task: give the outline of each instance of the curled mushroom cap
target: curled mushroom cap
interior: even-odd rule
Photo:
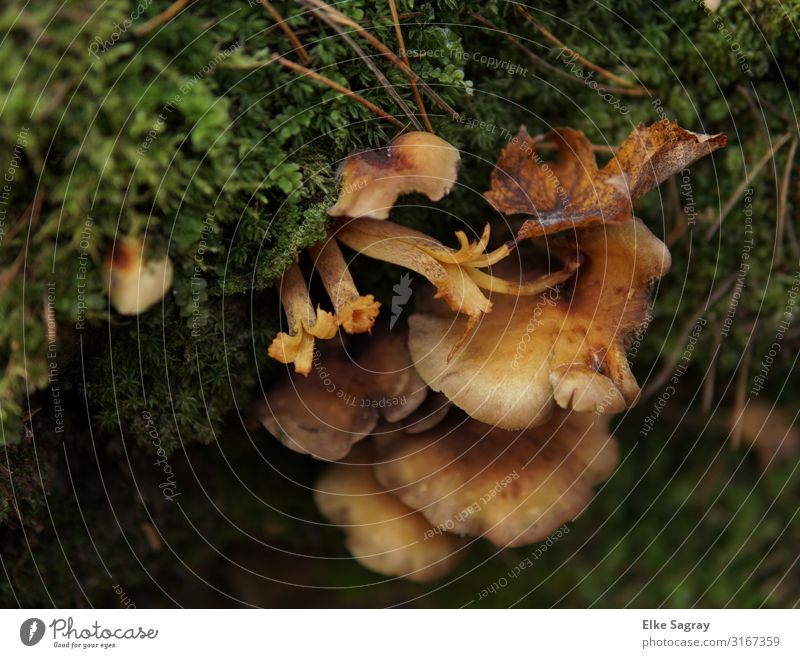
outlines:
[[[381,416],[392,422],[398,422],[414,412],[426,399],[428,388],[413,368],[406,346],[406,334],[400,330],[393,332],[378,332],[355,361],[337,346],[314,350],[309,376],[294,375],[282,379],[268,391],[265,399],[256,405],[255,413],[265,428],[291,449],[324,460],[337,460],[347,455],[353,445],[372,432]]]
[[[374,468],[378,481],[405,504],[421,513],[435,526],[460,535],[483,536],[499,546],[520,546],[544,539],[555,529],[578,516],[590,502],[592,495],[590,486],[616,462],[616,449],[606,431],[601,418],[593,416],[598,428],[587,428],[587,421],[571,421],[567,412],[559,412],[546,425],[516,433],[485,425],[472,419],[451,418],[430,431],[414,435],[389,434],[374,439],[377,450]]]
[[[279,332],[267,350],[269,356],[283,363],[293,363],[298,374],[307,375],[311,370],[315,339],[331,339],[336,335],[338,328],[335,316],[320,309],[315,310],[311,302],[305,280],[298,264],[294,262],[284,274],[279,283],[281,302],[286,314],[289,332]]]
[[[125,315],[137,315],[146,311],[163,298],[172,285],[173,277],[173,264],[168,255],[158,259],[144,260],[144,244],[138,238],[126,238],[116,242],[112,251],[103,262],[103,277],[108,288],[110,302],[119,313]]]
[[[368,217],[385,220],[399,195],[415,192],[425,194],[431,201],[438,201],[450,192],[457,178],[460,161],[459,151],[441,138],[426,132],[410,132],[396,138],[386,147],[361,152],[348,157],[343,164],[340,196],[335,205],[327,210],[330,216]]]
[[[635,403],[640,390],[629,366],[625,349],[628,336],[645,326],[649,318],[649,285],[665,273],[671,263],[667,247],[636,218],[624,224],[600,226],[577,231],[577,245],[570,238],[558,236],[550,242],[566,253],[576,249],[584,258],[572,281],[561,290],[551,289],[535,297],[493,296],[493,312],[480,318],[464,347],[451,358],[453,347],[461,340],[467,323],[439,309],[410,316],[409,348],[418,372],[433,390],[440,391],[475,419],[512,430],[545,423],[556,405],[578,411],[617,412]]]
[[[380,304],[372,295],[360,295],[336,240],[328,236],[324,241],[310,248],[310,252],[315,261],[315,266],[319,273],[335,309],[338,324],[349,334],[361,333],[370,331],[378,315]]]
[[[451,535],[435,532],[425,517],[404,505],[393,496],[385,492],[376,480],[369,465],[360,464],[350,465],[337,464],[328,467],[317,482],[314,497],[318,509],[332,523],[342,526],[347,535],[346,545],[351,554],[365,567],[386,576],[395,576],[418,582],[425,582],[441,578],[453,569],[460,559],[461,540]]]

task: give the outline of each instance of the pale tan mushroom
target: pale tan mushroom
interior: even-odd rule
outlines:
[[[117,312],[124,315],[137,315],[146,311],[163,298],[172,285],[173,279],[173,265],[169,256],[153,259],[144,259],[144,244],[138,238],[125,238],[117,241],[112,250],[103,263],[103,279],[108,289],[110,302]]]
[[[483,536],[499,546],[520,546],[545,539],[557,528],[578,516],[593,498],[590,486],[616,462],[616,449],[613,438],[601,435],[606,431],[603,419],[595,417],[596,428],[584,419],[570,419],[570,414],[560,411],[545,425],[520,432],[510,432],[455,415],[429,431],[414,435],[395,433],[373,438],[376,448],[375,471],[378,481],[405,504],[423,514],[434,526],[460,535]]]
[[[371,466],[367,464],[336,464],[327,468],[316,483],[314,498],[318,509],[331,523],[341,526],[347,537],[346,546],[355,559],[365,567],[382,575],[399,577],[418,582],[426,582],[442,578],[457,565],[461,557],[462,542],[454,536],[435,532],[424,516],[410,509],[394,497],[384,491],[375,479]]]
[[[295,374],[282,380],[268,391],[265,399],[256,404],[255,414],[266,429],[290,449],[323,460],[337,460],[347,455],[353,445],[370,434],[377,424],[379,416],[378,408],[365,403],[363,376],[357,366],[338,350],[315,350],[313,365],[315,371],[308,377]]]
[[[535,297],[493,296],[493,312],[480,318],[463,349],[452,357],[453,349],[462,339],[467,325],[465,319],[454,319],[444,308],[410,316],[409,349],[418,371],[432,389],[441,392],[475,419],[511,430],[545,423],[556,405],[578,411],[618,412],[635,403],[640,389],[629,367],[625,348],[628,337],[648,322],[650,285],[669,269],[670,257],[667,247],[636,218],[624,224],[600,226],[577,231],[577,245],[572,236],[551,236],[550,246],[568,258],[580,253],[584,260],[573,279],[559,291],[551,289]]]
[[[457,179],[460,157],[458,150],[442,139],[428,132],[410,132],[396,138],[386,147],[359,152],[348,157],[342,166],[340,195],[335,205],[328,209],[328,214],[334,217],[370,217],[374,219],[387,219],[392,207],[400,195],[416,192],[424,194],[432,201],[438,201],[450,192]]]

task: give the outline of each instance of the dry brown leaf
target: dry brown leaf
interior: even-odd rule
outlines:
[[[485,195],[495,208],[508,215],[520,214],[533,215],[520,229],[519,238],[535,237],[569,229],[628,221],[635,201],[668,177],[682,170],[698,159],[725,145],[727,140],[723,134],[709,135],[695,133],[682,128],[675,123],[664,120],[646,127],[641,123],[617,150],[616,154],[602,169],[598,168],[591,144],[582,132],[567,128],[554,129],[544,138],[558,145],[559,159],[553,163],[543,162],[535,151],[536,140],[529,135],[523,125],[515,139],[502,151],[492,175],[491,188]]]

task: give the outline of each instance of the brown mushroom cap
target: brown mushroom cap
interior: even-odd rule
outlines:
[[[370,217],[374,219],[387,219],[392,207],[400,195],[415,192],[425,194],[431,201],[438,201],[451,190],[457,178],[460,161],[459,151],[441,138],[426,132],[410,132],[396,138],[386,147],[361,152],[347,158],[342,166],[340,195],[335,205],[328,209],[328,214],[335,217]]]
[[[290,449],[323,460],[337,460],[347,455],[353,445],[367,436],[378,422],[379,414],[377,408],[363,405],[363,385],[359,369],[342,354],[332,350],[315,350],[312,371],[308,377],[293,373],[271,389],[264,400],[257,405],[256,413],[264,427]]]
[[[427,397],[428,389],[413,367],[407,348],[406,332],[398,330],[393,332],[378,331],[355,361],[336,345],[314,351],[310,374],[294,373],[270,389],[265,399],[257,405],[256,414],[265,427],[291,449],[324,460],[337,460],[347,455],[351,447],[373,431],[381,415],[391,422],[400,421],[418,408]]]
[[[375,438],[376,458],[374,467],[377,479],[386,489],[410,507],[419,511],[435,526],[460,535],[483,536],[499,546],[520,546],[544,539],[555,529],[578,516],[591,500],[592,494],[589,484],[601,470],[607,471],[606,441],[585,440],[585,422],[566,421],[567,412],[558,412],[548,424],[518,433],[488,426],[471,419],[463,420],[453,417],[430,431],[414,435],[392,434]],[[561,438],[569,432],[580,436],[567,438],[566,444],[581,444],[580,452],[561,442]],[[598,460],[603,463],[602,469],[591,466]],[[591,458],[592,450],[603,457]]]
[[[561,291],[550,290],[534,297],[492,296],[493,312],[481,317],[462,349],[448,360],[466,330],[466,321],[440,309],[410,316],[409,348],[418,372],[433,390],[440,391],[476,420],[513,430],[546,422],[555,405],[579,411],[617,412],[634,403],[640,390],[629,368],[625,348],[628,337],[648,321],[650,284],[666,272],[671,262],[667,247],[636,218],[624,224],[600,226],[577,231],[577,244],[570,244],[571,238],[556,236],[550,242],[565,253],[576,250],[585,258],[571,282]]]
[[[433,532],[432,527],[422,515],[407,507],[394,497],[384,491],[376,480],[369,465],[350,465],[336,464],[327,468],[318,481],[314,495],[317,508],[331,523],[342,526],[347,535],[346,546],[355,559],[368,569],[387,576],[396,576],[418,582],[428,582],[442,577],[452,570],[460,559],[461,540],[451,535]]]

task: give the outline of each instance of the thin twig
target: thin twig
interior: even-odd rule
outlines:
[[[572,74],[551,64],[536,54],[518,40],[514,36],[498,27],[488,19],[475,12],[471,12],[470,16],[477,21],[496,31],[500,34],[510,43],[528,56],[531,61],[550,72],[576,84],[585,84],[583,79]],[[607,91],[618,95],[639,96],[649,95],[648,91],[641,88],[624,88],[607,86],[597,83],[596,90]]]
[[[401,57],[404,63],[410,68],[410,65],[406,50],[398,13],[395,0],[388,0]],[[424,103],[416,83],[413,79],[410,82],[415,100],[428,132],[434,132],[428,116],[425,109]]]
[[[734,405],[731,415],[731,423],[732,427],[730,440],[734,448],[738,448],[741,443],[742,430],[744,423],[742,417],[746,404],[746,394],[747,384],[752,357],[754,339],[751,333],[751,339],[749,340],[742,359],[740,369],[736,381],[734,392]]]
[[[395,88],[373,61],[346,31],[334,21],[329,18],[324,12],[318,12],[317,17],[336,31],[341,37],[362,60],[378,79],[386,91],[393,99],[404,113],[414,125],[417,130],[424,130],[424,129],[409,106],[404,101]]]
[[[759,103],[763,104],[777,116],[790,125],[796,125],[796,122],[792,121],[779,109],[767,99],[759,97]],[[736,90],[751,101],[750,90],[742,85],[737,85]]]
[[[41,186],[37,191],[34,198],[25,210],[20,216],[12,230],[6,237],[10,236],[12,232],[16,232],[19,228],[25,225],[29,225],[29,234],[33,233],[38,225],[44,198]],[[0,273],[0,293],[6,290],[11,283],[16,277],[26,258],[29,253],[26,249],[20,249],[13,263],[5,270]]]
[[[798,145],[798,139],[796,136],[791,143],[781,183],[778,201],[778,220],[776,230],[776,242],[775,251],[777,258],[781,258],[786,223],[786,219],[788,207],[788,196],[792,170]],[[795,253],[795,257],[799,258],[800,254]]]
[[[291,27],[287,22],[268,0],[260,0],[261,6],[267,11],[295,48],[296,53],[304,64],[309,63],[309,56],[302,43]]]
[[[678,345],[660,371],[650,382],[642,393],[642,399],[647,399],[663,386],[669,378],[673,374],[673,370],[678,361],[683,350],[683,344],[702,315],[708,311],[727,291],[736,279],[736,274],[727,279],[717,291],[709,298],[708,302],[694,313],[686,324],[683,333],[683,340]]]
[[[752,180],[759,174],[761,170],[769,161],[773,159],[776,152],[792,137],[792,133],[785,133],[761,158],[747,174],[723,207],[715,223],[710,227],[705,236],[707,240],[713,237],[724,219],[733,208],[742,194],[748,187]]]
[[[324,84],[333,89],[347,96],[370,110],[380,117],[400,128],[404,127],[400,121],[360,95],[344,86],[308,68],[273,53],[271,57],[271,61],[276,62],[292,70]]]
[[[711,356],[711,360],[708,366],[701,401],[701,410],[705,413],[710,412],[714,397],[716,374],[719,359],[719,355],[723,334],[721,330],[723,322],[719,322],[717,328],[718,329]]]
[[[144,36],[159,26],[167,22],[171,19],[187,6],[190,0],[177,0],[165,10],[141,26],[133,30],[133,34],[137,37]]]
[[[460,118],[459,113],[451,107],[419,76],[407,65],[392,52],[388,47],[366,30],[359,24],[330,6],[322,0],[300,0],[301,4],[309,6],[325,12],[340,24],[351,28],[367,41],[396,67],[402,71],[409,79],[417,83],[431,98],[439,107],[445,111],[456,121]]]
[[[564,43],[542,25],[531,15],[517,4],[516,9],[517,13],[533,24],[542,36],[560,48],[568,54],[575,57],[581,64],[612,81],[625,87],[641,89],[649,95],[653,95],[653,91],[619,76],[592,62],[579,54]]]

